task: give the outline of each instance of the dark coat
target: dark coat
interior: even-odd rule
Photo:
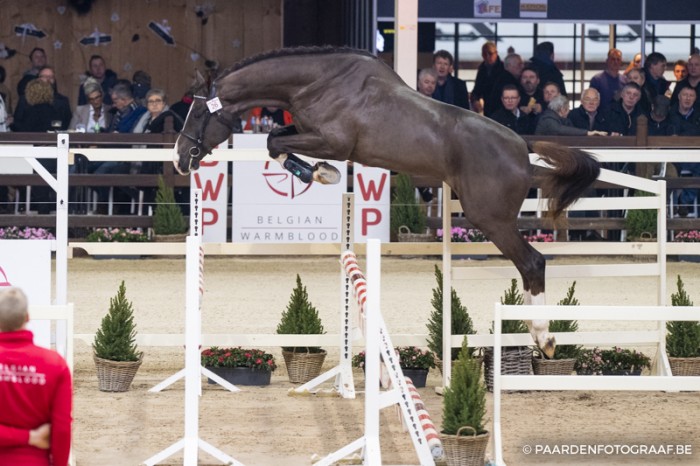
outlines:
[[[536,69],[538,73],[540,81],[539,87],[542,88],[549,82],[553,82],[559,86],[562,95],[567,96],[565,84],[563,79],[563,75],[561,72],[551,60],[540,57],[532,57],[530,60],[530,66]]]
[[[529,135],[534,134],[535,128],[535,116],[532,114],[525,114],[521,112],[519,117],[504,108],[501,108],[492,114],[490,118],[499,123],[509,128],[518,134],[523,135]]]
[[[490,67],[483,62],[479,65],[472,93],[472,100],[482,99],[486,102],[491,96],[491,94],[494,84],[501,74],[505,72],[503,62],[498,58],[496,62]]]
[[[627,113],[622,106],[621,101],[617,101],[605,112],[605,116],[608,122],[609,131],[619,133],[625,136],[636,135],[637,123],[637,119],[643,112],[639,104],[638,103],[630,114]]]
[[[568,118],[562,118],[554,111],[550,109],[546,109],[540,116],[537,123],[535,134],[540,135],[580,136],[587,136],[587,130],[575,127]]]
[[[103,92],[103,103],[110,105],[113,103],[111,99],[110,91],[114,86],[117,82],[118,78],[115,72],[107,68],[104,79],[101,85]],[[78,105],[84,105],[88,103],[87,97],[86,96],[82,85],[80,85],[79,90],[78,101]],[[90,74],[85,73],[89,78]]]
[[[466,82],[453,76],[449,75],[442,86],[437,86],[432,96],[434,99],[466,109],[470,109],[469,99]]]
[[[694,109],[690,115],[691,116],[686,117],[680,114],[677,105],[673,105],[671,109],[668,118],[676,134],[680,136],[700,136],[700,111]]]
[[[602,131],[609,132],[607,119],[601,111],[598,111],[595,116],[591,126],[591,121],[585,109],[581,105],[570,112],[568,116],[569,119],[575,127],[585,129],[588,131]]]
[[[497,110],[502,107],[501,97],[503,89],[506,85],[512,84],[517,88],[520,95],[525,94],[520,84],[520,80],[507,71],[506,71],[500,75],[494,84],[491,94],[488,100],[485,101],[484,110],[484,114],[488,116],[492,115]]]

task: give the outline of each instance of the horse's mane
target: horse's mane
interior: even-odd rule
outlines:
[[[278,49],[265,52],[246,58],[236,63],[219,74],[217,79],[255,63],[266,60],[281,57],[300,55],[344,54],[354,54],[374,58],[378,58],[366,50],[355,49],[348,47],[322,46],[303,46],[301,47],[294,47]]]

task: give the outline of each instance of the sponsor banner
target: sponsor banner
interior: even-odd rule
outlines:
[[[305,184],[295,177],[274,160],[266,161],[233,161],[232,190],[232,241],[247,243],[331,243],[340,241],[342,194],[346,191],[347,181],[347,170],[345,162],[327,161],[341,172],[341,181],[335,185],[323,185],[316,183]],[[314,163],[314,159],[307,159]]]
[[[195,186],[202,190],[202,238],[203,242],[226,242],[227,228],[228,182],[228,162],[217,162],[201,161],[199,170],[191,174],[191,186]]]
[[[474,18],[501,18],[501,0],[474,0]]]
[[[390,172],[384,169],[369,167],[354,162],[353,166],[354,216],[354,242],[366,242],[367,238],[377,239],[387,243],[390,239]]]
[[[30,305],[51,305],[51,289],[52,285],[51,270],[51,240],[0,240],[0,288],[13,286],[21,288],[27,296]],[[36,344],[47,348],[51,348],[51,322],[47,320],[33,320],[29,322],[28,328],[34,333],[34,339]]]
[[[548,4],[548,0],[520,0],[520,18],[547,18]]]

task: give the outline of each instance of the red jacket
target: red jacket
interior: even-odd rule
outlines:
[[[71,429],[72,387],[70,371],[64,359],[54,351],[33,345],[33,335],[28,329],[12,332],[0,332],[0,465],[45,466],[67,466],[70,451]],[[51,446],[49,450],[43,450],[27,445],[29,431],[47,422],[51,424]]]

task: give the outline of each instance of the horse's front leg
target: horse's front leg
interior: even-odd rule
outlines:
[[[272,130],[268,136],[267,143],[270,157],[276,160],[286,169],[305,183],[316,181],[322,184],[337,184],[340,180],[340,173],[332,166],[324,162],[317,162],[314,166],[296,156],[293,152],[298,152],[313,156],[324,152],[326,144],[321,137],[310,134],[299,134],[294,124]]]

